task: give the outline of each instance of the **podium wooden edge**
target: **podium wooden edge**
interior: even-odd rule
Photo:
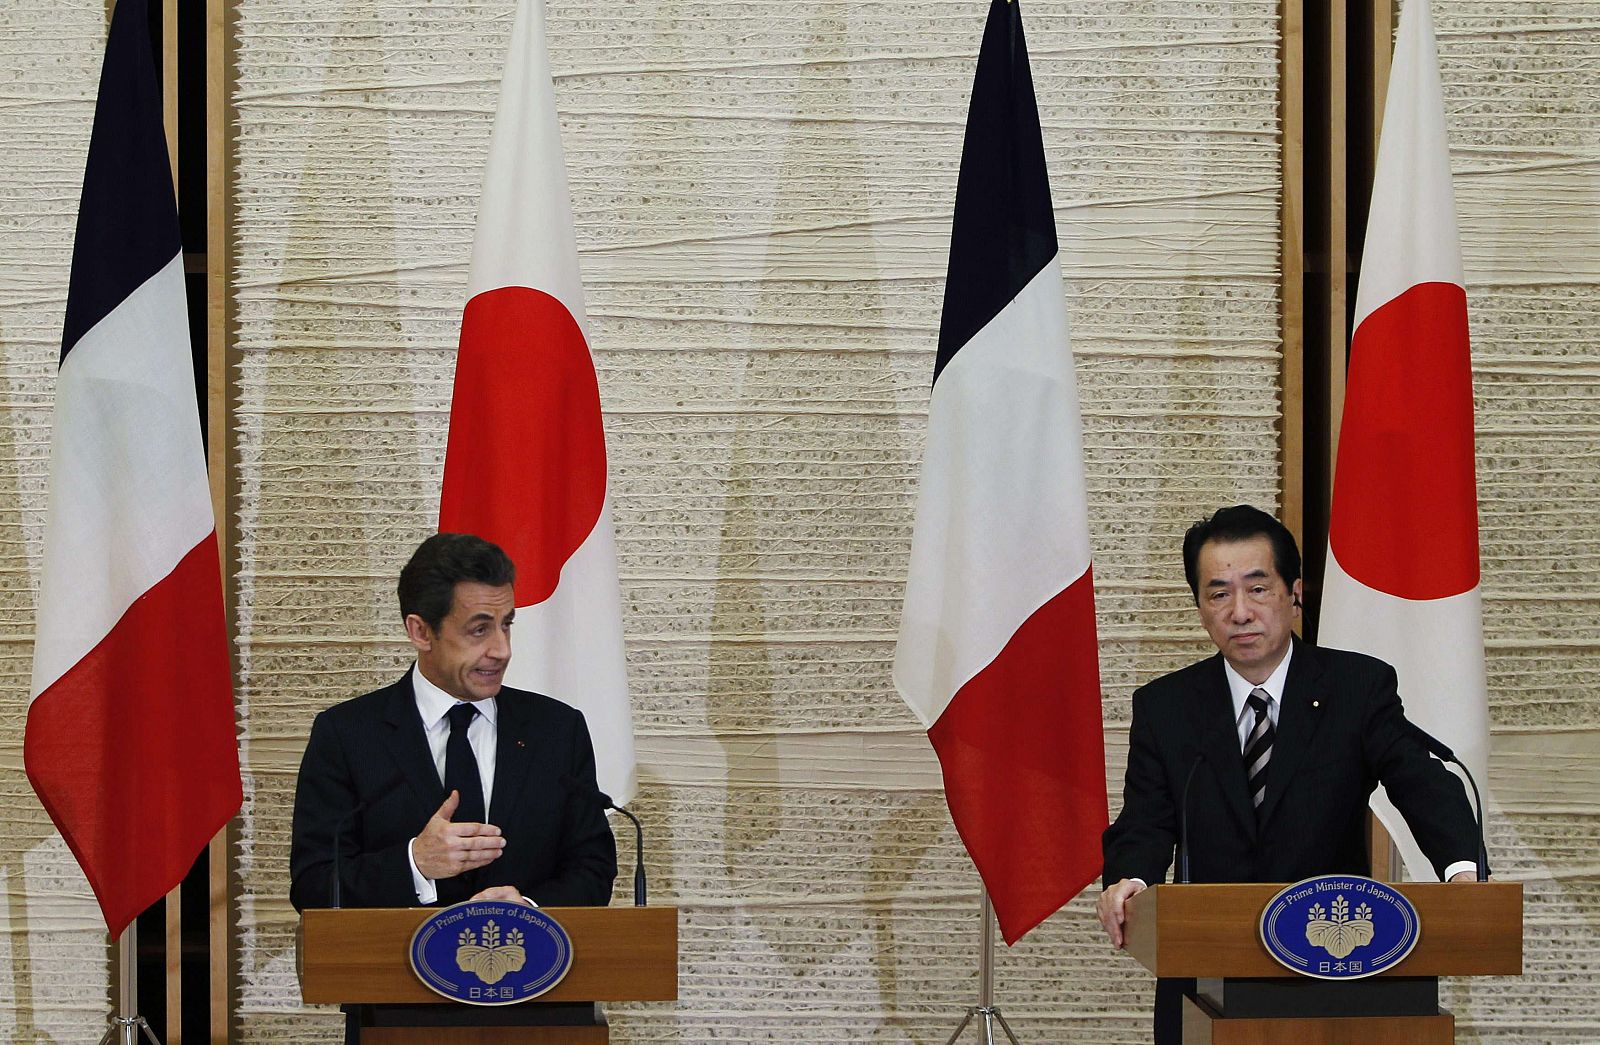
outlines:
[[[1267,902],[1288,883],[1155,885],[1127,901],[1124,950],[1152,972],[1161,977],[1295,977],[1299,975],[1273,960],[1259,939],[1259,918]],[[1378,976],[1431,976],[1521,975],[1523,956],[1523,885],[1517,881],[1478,883],[1390,883],[1416,906],[1421,926],[1419,940],[1411,955]]]
[[[308,909],[302,914],[297,933],[297,960],[302,1000],[308,1004],[405,1004],[449,1003],[424,985],[411,970],[407,951],[416,928],[437,908],[348,908],[344,909]],[[576,907],[542,909],[564,927],[572,942],[573,964],[564,980],[534,1002],[672,1001],[677,999],[678,910],[674,907]]]

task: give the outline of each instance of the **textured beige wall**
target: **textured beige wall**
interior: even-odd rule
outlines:
[[[682,1003],[617,1011],[618,1041],[940,1041],[975,995],[976,880],[947,820],[935,761],[889,683],[964,114],[985,7],[974,3],[646,3],[596,8],[555,0],[549,30],[609,439],[642,779],[638,808],[651,828],[654,897],[682,908]],[[241,634],[249,790],[241,851],[245,1041],[327,1040],[338,1020],[296,1005],[285,875],[287,814],[302,737],[315,709],[394,676],[406,662],[389,591],[400,560],[433,523],[464,267],[510,2],[418,5],[339,0],[315,11],[280,0],[245,0],[238,9]],[[1084,399],[1110,724],[1118,733],[1132,680],[1186,660],[1198,647],[1172,557],[1176,533],[1211,504],[1245,498],[1272,504],[1278,467],[1276,3],[1034,3],[1025,11],[1053,174]],[[1001,957],[1001,998],[1030,1040],[1141,1041],[1148,998],[1126,990],[1132,962],[1110,961],[1080,904]]]
[[[608,426],[655,897],[683,908],[683,1002],[617,1012],[618,1041],[939,1041],[974,991],[975,879],[947,823],[934,760],[888,683],[960,139],[982,4],[622,4],[599,13],[551,0],[551,41]],[[405,664],[389,591],[400,558],[432,525],[468,243],[510,4],[241,1],[237,91],[241,653],[248,792],[239,856],[241,1021],[246,1041],[336,1041],[336,1016],[299,1007],[286,893],[287,806],[305,729],[315,709],[390,678]],[[1527,977],[1450,992],[1469,1041],[1600,1041],[1600,701],[1595,424],[1600,172],[1600,7],[1437,3],[1475,338],[1496,787],[1507,811],[1493,826],[1499,869],[1529,882]],[[1201,648],[1171,556],[1176,533],[1204,508],[1235,497],[1271,502],[1276,474],[1276,4],[1032,2],[1025,11],[1051,160],[1085,408],[1112,774],[1130,686]],[[0,655],[0,1038],[92,1041],[106,1005],[102,930],[84,882],[30,794],[20,764],[51,381],[103,16],[100,3],[49,9],[0,3],[0,137],[12,154],[0,178]],[[1143,1041],[1147,996],[1127,991],[1131,963],[1107,959],[1080,901],[1000,959],[1000,998],[1029,1041]]]
[[[50,5],[0,1],[0,242],[0,1041],[94,1041],[104,1029],[109,997],[105,929],[84,876],[35,797],[22,770],[23,733],[31,674],[34,604],[42,545],[53,384],[59,352],[71,248],[105,30],[105,7],[97,2]]]
[[[1600,1042],[1600,672],[1600,348],[1600,75],[1600,3],[1535,4],[1510,0],[1434,3],[1467,280],[1475,374],[1486,631],[1493,737],[1491,775],[1508,815],[1496,819],[1491,846],[1499,871],[1527,882],[1525,977],[1449,990],[1449,1003],[1486,1042]]]

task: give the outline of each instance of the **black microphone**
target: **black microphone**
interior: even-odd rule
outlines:
[[[330,908],[338,910],[341,906],[341,835],[351,820],[362,813],[366,808],[366,802],[359,802],[337,821],[333,830],[332,847],[332,882],[329,892]]]
[[[1472,773],[1463,761],[1457,757],[1451,748],[1409,719],[1403,719],[1430,754],[1460,767],[1472,788],[1477,830],[1476,881],[1487,882],[1489,875],[1485,839],[1485,823],[1481,795]]]
[[[641,822],[638,817],[626,808],[615,803],[611,796],[580,778],[570,775],[565,781],[568,788],[581,796],[598,803],[603,809],[615,811],[627,817],[636,828],[636,862],[633,882],[635,907],[647,906],[647,888],[643,860],[644,839]]]
[[[1219,723],[1206,733],[1198,746],[1197,754],[1186,775],[1180,803],[1180,832],[1178,850],[1178,884],[1187,884],[1191,882],[1188,837],[1188,820],[1189,796],[1193,778],[1202,761],[1208,761],[1205,750],[1206,746],[1222,727]]]
[[[365,812],[369,805],[364,799],[348,810],[335,824],[332,834],[332,882],[329,892],[330,908],[337,909],[341,907],[341,843],[344,830],[354,818]],[[380,803],[391,794],[403,781],[403,775],[396,773],[381,786],[369,792],[377,796],[376,802]]]

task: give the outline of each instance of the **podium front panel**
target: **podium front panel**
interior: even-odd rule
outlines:
[[[438,909],[424,908],[310,909],[302,914],[298,944],[302,999],[309,1004],[392,1003],[442,1003],[446,1000],[423,985],[409,966],[409,945],[415,930]],[[576,907],[541,909],[560,923],[572,941],[573,965],[563,980],[533,1002],[584,1001],[664,1001],[677,999],[677,908],[668,907]]]

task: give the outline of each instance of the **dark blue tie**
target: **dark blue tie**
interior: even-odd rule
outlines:
[[[472,703],[458,703],[447,712],[451,728],[446,747],[444,783],[447,795],[451,790],[459,792],[459,802],[451,822],[482,822],[486,819],[484,798],[479,767],[468,738],[468,730],[478,711]],[[465,901],[477,891],[477,871],[470,871],[436,882],[439,903],[448,905]]]
[[[454,823],[483,822],[487,819],[479,766],[468,738],[468,729],[479,711],[472,703],[457,703],[447,714],[451,728],[446,747],[444,785],[447,793],[453,789],[460,794],[459,804],[452,819]]]

